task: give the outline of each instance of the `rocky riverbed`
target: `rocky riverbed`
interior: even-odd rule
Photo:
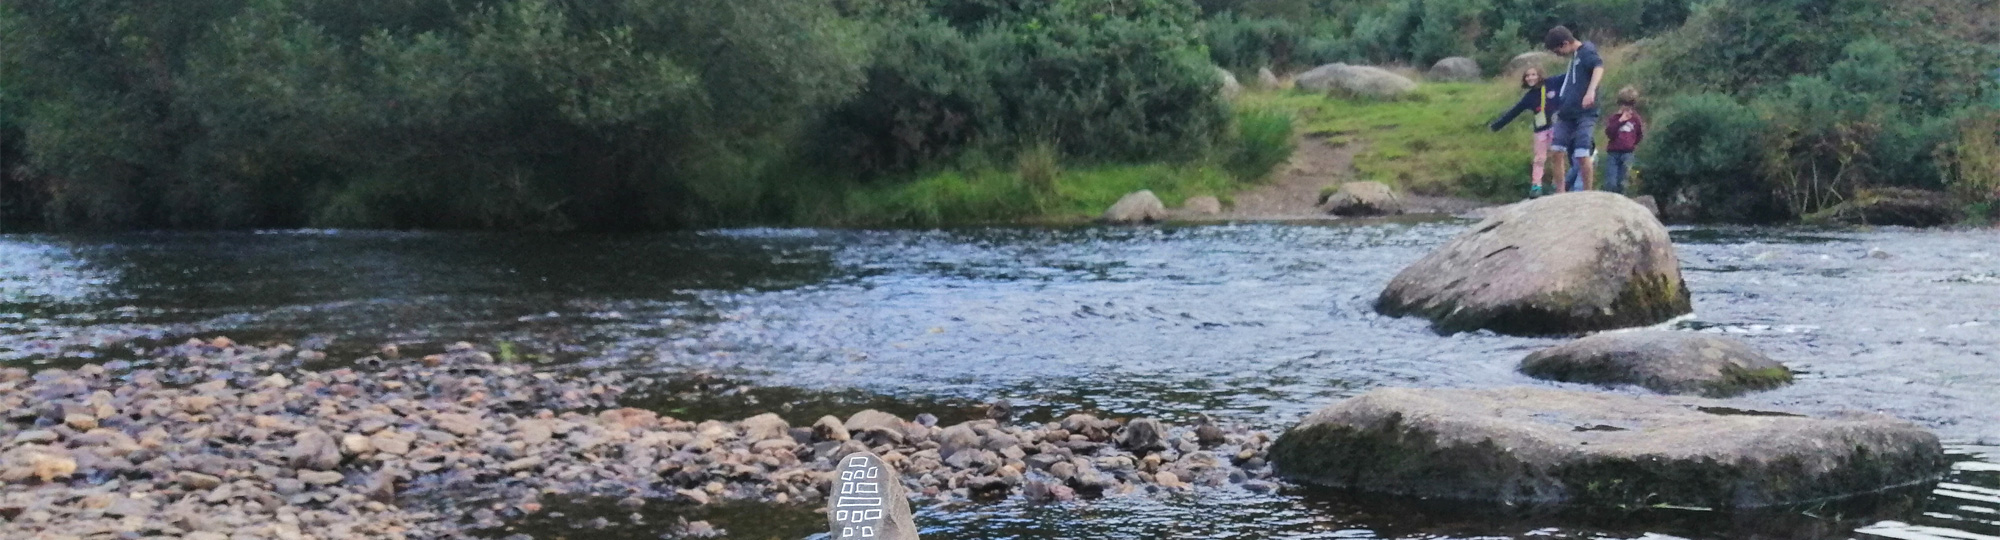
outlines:
[[[931,499],[1024,498],[1041,503],[1092,497],[1141,496],[1199,489],[1275,490],[1265,456],[1269,433],[1209,424],[1170,426],[1152,419],[1113,420],[1078,414],[1045,424],[1011,424],[1000,406],[992,419],[941,427],[930,414],[907,420],[872,410],[795,427],[774,413],[736,421],[677,419],[617,404],[629,381],[616,372],[581,375],[501,362],[470,344],[453,345],[446,353],[405,360],[388,351],[331,371],[300,368],[325,354],[286,345],[248,346],[218,338],[148,351],[145,363],[115,362],[70,370],[0,371],[0,538],[132,538],[169,535],[191,538],[457,538],[541,511],[544,496],[618,497],[620,507],[737,502],[814,505],[822,502],[839,457],[867,448],[901,470],[913,496]],[[712,530],[700,522],[662,527],[665,534],[699,535]]]

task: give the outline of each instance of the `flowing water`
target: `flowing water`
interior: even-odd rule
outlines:
[[[1464,228],[1464,222],[1389,222],[1351,225],[1248,225],[1151,228],[980,228],[926,231],[754,230],[602,237],[292,231],[263,233],[0,237],[0,363],[52,367],[133,357],[144,344],[222,334],[245,342],[284,341],[323,347],[337,362],[364,356],[384,342],[421,352],[461,340],[504,347],[503,356],[588,370],[633,370],[702,383],[652,387],[632,402],[683,418],[735,418],[776,410],[795,423],[866,408],[967,417],[982,403],[1004,397],[1033,420],[1082,411],[1186,420],[1199,415],[1276,430],[1335,400],[1385,386],[1470,387],[1545,385],[1512,371],[1521,356],[1560,341],[1476,333],[1438,337],[1422,321],[1380,318],[1368,306],[1392,274]],[[1680,229],[1674,233],[1697,311],[1671,327],[1739,336],[1802,372],[1793,386],[1733,400],[1745,408],[1881,411],[1933,427],[1961,461],[1943,484],[1836,504],[1758,513],[1487,508],[1302,489],[1266,495],[1223,489],[1165,499],[1123,498],[1040,507],[1013,500],[920,507],[926,539],[1157,538],[2000,538],[2000,231],[1823,231],[1780,229]],[[519,526],[540,536],[657,538],[664,514],[636,523],[596,501],[579,501]],[[818,527],[807,508],[701,510],[737,538],[800,538]],[[569,526],[608,514],[609,530],[571,531]]]

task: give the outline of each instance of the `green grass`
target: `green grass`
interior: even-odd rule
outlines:
[[[906,180],[860,184],[813,178],[810,173],[779,174],[773,195],[790,209],[791,221],[798,224],[848,226],[912,225],[918,226],[1019,221],[1079,221],[1095,217],[1126,194],[1149,189],[1171,208],[1182,206],[1189,197],[1214,196],[1228,203],[1234,193],[1263,182],[1277,166],[1288,161],[1296,146],[1295,111],[1278,104],[1244,104],[1239,106],[1230,135],[1207,154],[1178,162],[1067,164],[1051,144],[1031,145],[1002,165],[974,156],[960,161],[971,164],[935,171]]]
[[[988,223],[1034,218],[1057,220],[1081,220],[1093,217],[1125,195],[1138,190],[1151,190],[1168,206],[1177,207],[1190,197],[1211,195],[1227,199],[1231,193],[1246,186],[1218,166],[1201,164],[1150,164],[1136,165],[1112,164],[1061,169],[1054,177],[1052,192],[1042,193],[1018,171],[986,169],[973,171],[944,171],[899,184],[854,189],[845,193],[840,209],[822,214],[815,221],[840,225],[912,225],[929,226],[959,223]]]
[[[1408,192],[1427,195],[1448,195],[1489,199],[1513,199],[1527,192],[1532,137],[1526,119],[1519,119],[1500,133],[1492,133],[1484,126],[1516,101],[1521,93],[1518,85],[1505,81],[1486,83],[1446,83],[1424,84],[1408,98],[1390,101],[1370,99],[1344,99],[1321,94],[1290,91],[1248,94],[1241,99],[1245,104],[1295,111],[1307,136],[1322,137],[1334,144],[1360,143],[1366,145],[1355,161],[1359,180],[1380,181]]]

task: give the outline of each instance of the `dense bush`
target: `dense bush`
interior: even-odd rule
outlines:
[[[1303,2],[1299,0],[1214,0],[1203,5],[1217,15],[1208,22],[1208,37],[1214,62],[1237,69],[1304,67],[1333,62],[1366,63],[1404,63],[1423,66],[1449,56],[1473,56],[1491,71],[1515,55],[1537,46],[1549,27],[1568,24],[1590,39],[1629,41],[1678,27],[1690,14],[1689,0],[1387,0]]]
[[[11,223],[27,213],[53,227],[159,227],[332,226],[626,229],[756,220],[788,213],[790,201],[846,182],[951,166],[968,147],[1003,156],[1045,140],[1064,156],[1082,161],[1231,158],[1213,147],[1227,136],[1229,113],[1202,50],[1195,6],[1187,0],[846,0],[832,3],[802,0],[516,0],[345,2],[330,0],[191,0],[166,4],[128,0],[24,0],[0,4],[0,113],[0,210]]]
[[[819,111],[851,95],[859,81],[861,50],[832,10],[793,0],[624,0],[575,6],[541,0],[466,3],[392,2],[382,5],[309,0],[149,2],[31,0],[11,3],[5,37],[10,72],[30,104],[22,123],[30,178],[49,198],[41,213],[55,226],[154,226],[187,227],[325,224],[406,227],[657,226],[755,199],[724,175]]]
[[[1687,217],[1706,220],[1765,221],[1789,219],[1824,210],[1872,187],[1943,188],[1952,181],[1953,164],[1940,158],[1942,149],[1960,136],[1955,127],[1964,109],[1990,98],[1994,82],[1987,74],[2000,64],[2000,52],[1982,43],[2000,14],[1964,4],[1865,0],[1729,1],[1707,4],[1687,25],[1647,46],[1642,62],[1625,78],[1646,86],[1652,95],[1683,96],[1657,102],[1655,134],[1642,149],[1647,192],[1684,203]],[[1755,156],[1731,147],[1758,148]],[[1932,28],[1931,20],[1957,21]]]
[[[951,156],[975,144],[1002,154],[1039,143],[1053,143],[1063,155],[1089,160],[1145,160],[1171,156],[1203,155],[1227,126],[1228,110],[1216,97],[1220,81],[1201,55],[1192,6],[1178,1],[1069,1],[990,7],[976,20],[966,13],[940,9],[936,16],[907,15],[885,26],[863,92],[833,112],[817,133],[821,163],[867,176],[904,172]]]

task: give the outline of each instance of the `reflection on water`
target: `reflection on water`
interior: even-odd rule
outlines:
[[[130,343],[225,334],[243,341],[282,340],[327,346],[336,361],[360,357],[386,341],[420,352],[451,342],[508,343],[529,361],[647,372],[666,382],[636,394],[633,403],[685,418],[734,418],[772,410],[798,423],[864,408],[935,413],[947,423],[977,415],[980,403],[1007,397],[1030,420],[1081,411],[1187,419],[1200,415],[1276,429],[1331,401],[1382,386],[1481,387],[1542,384],[1512,371],[1521,356],[1557,341],[1474,333],[1440,338],[1419,321],[1385,319],[1368,308],[1393,273],[1462,229],[1458,222],[1351,226],[1262,225],[1148,228],[987,228],[922,231],[750,230],[620,237],[547,237],[420,233],[328,233],[0,236],[0,363],[57,365],[128,356]],[[2000,462],[1992,445],[2000,440],[2000,282],[1982,277],[2000,275],[2000,231],[1823,231],[1691,229],[1674,232],[1698,312],[1670,327],[1738,336],[1803,372],[1795,386],[1731,400],[1742,410],[1879,411],[1923,423],[1972,456],[1938,489],[1844,505],[1731,517],[1667,510],[1632,513],[1512,513],[1304,490],[1269,496],[1232,491],[1034,507],[1018,502],[924,508],[919,517],[933,538],[1640,537],[1644,536],[1812,538],[2000,535]]]

